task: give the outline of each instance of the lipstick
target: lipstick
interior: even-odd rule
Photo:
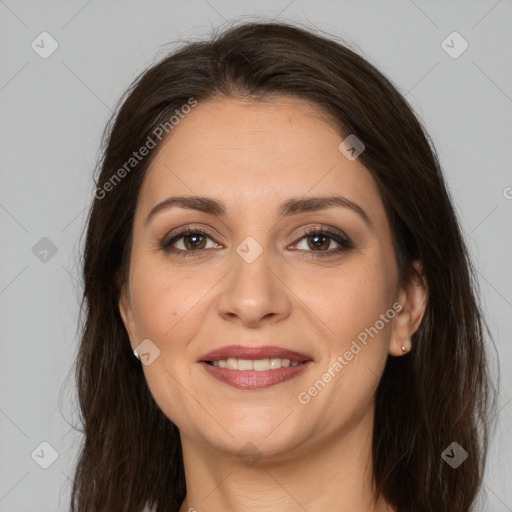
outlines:
[[[211,351],[201,356],[198,362],[212,377],[233,387],[240,389],[260,389],[269,387],[292,379],[299,375],[314,363],[312,358],[305,354],[275,346],[262,346],[258,347],[250,346],[232,345]]]

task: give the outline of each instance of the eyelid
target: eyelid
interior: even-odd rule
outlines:
[[[353,249],[354,245],[350,237],[340,229],[321,224],[319,225],[310,227],[303,230],[298,234],[293,242],[286,247],[296,247],[303,239],[314,235],[325,236],[339,245],[340,247],[326,251],[307,251],[299,250],[299,252],[303,252],[315,254],[316,253],[320,256],[331,256],[347,250]],[[165,236],[159,245],[159,248],[168,253],[186,256],[204,253],[206,249],[193,250],[169,249],[171,245],[186,236],[194,234],[199,234],[213,241],[216,245],[221,245],[207,229],[197,226],[189,225],[181,229],[169,236]]]
[[[194,234],[200,234],[207,238],[211,239],[215,244],[220,245],[214,238],[210,232],[203,228],[199,227],[189,226],[184,227],[186,228],[181,229],[169,236],[165,236],[162,240],[160,244],[160,248],[166,252],[175,253],[184,253],[203,252],[201,251],[194,251],[174,250],[168,249],[172,244],[184,237]]]
[[[356,248],[351,238],[342,231],[337,228],[323,225],[312,227],[305,229],[291,246],[295,247],[304,239],[314,235],[327,237],[339,245],[340,247],[326,251],[304,251],[305,254],[312,255],[317,254],[325,257],[339,254],[341,252]]]

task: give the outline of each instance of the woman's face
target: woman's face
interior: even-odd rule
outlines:
[[[138,351],[147,353],[143,370],[152,394],[165,415],[179,427],[182,437],[235,454],[249,442],[265,455],[285,456],[293,450],[308,451],[328,439],[347,432],[354,426],[373,423],[374,396],[388,355],[399,355],[403,337],[408,335],[407,292],[400,288],[389,223],[375,182],[358,158],[350,159],[338,148],[343,139],[314,106],[297,99],[283,98],[259,102],[225,99],[199,104],[172,130],[149,169],[141,189],[135,214],[129,282],[120,300],[120,309],[134,349],[147,339]],[[168,200],[175,197],[206,199],[184,206]],[[326,208],[317,198],[342,198]],[[321,228],[332,233],[314,235]],[[206,357],[207,352],[225,350]]]

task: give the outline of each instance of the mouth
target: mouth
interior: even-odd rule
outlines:
[[[198,361],[213,378],[238,389],[249,389],[266,388],[290,380],[297,376],[313,363],[313,359],[308,355],[274,346],[256,347],[232,346],[212,351],[202,357]]]
[[[225,368],[229,370],[252,371],[250,370],[259,371],[263,371],[276,370],[281,368],[294,367],[306,363],[308,360],[301,361],[277,358],[255,359],[256,360],[246,359],[229,358],[227,359],[223,359],[212,361],[204,361],[205,363],[216,367]]]

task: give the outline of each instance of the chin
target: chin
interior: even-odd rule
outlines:
[[[203,440],[214,448],[226,453],[240,457],[249,456],[269,458],[270,456],[274,461],[281,458],[284,460],[290,457],[290,453],[295,450],[308,439],[308,435],[286,420],[282,422],[286,414],[282,415],[277,421],[274,416],[271,421],[265,421],[257,411],[252,415],[248,414],[243,417],[237,416],[223,416],[223,425],[229,425],[228,432],[218,426],[213,432],[211,428],[206,432],[199,433]]]

